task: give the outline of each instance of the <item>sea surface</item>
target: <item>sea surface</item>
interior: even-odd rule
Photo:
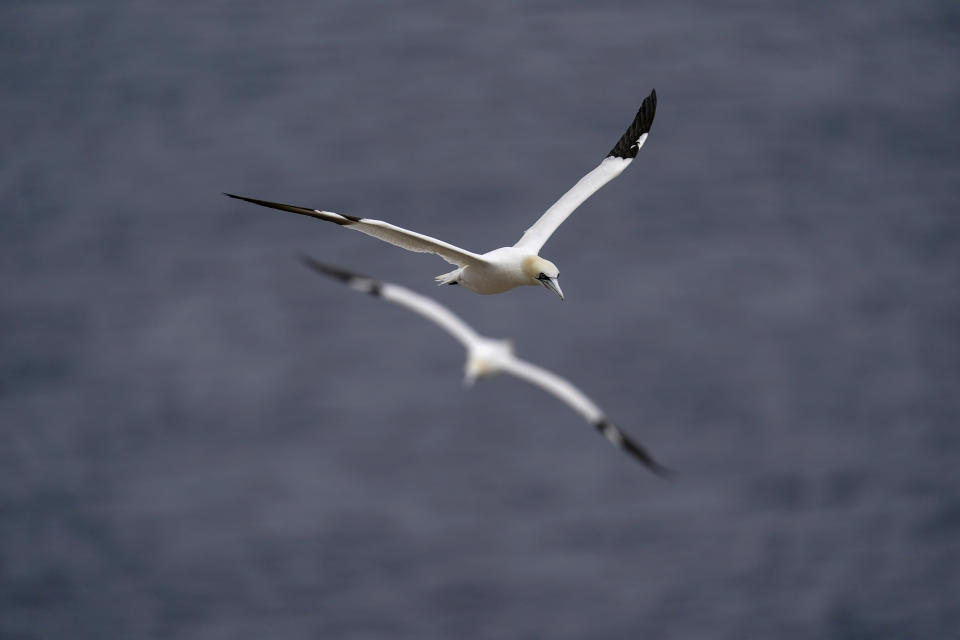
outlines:
[[[475,638],[946,639],[960,634],[960,8],[957,2],[429,2],[48,2],[0,4],[0,638],[8,639]],[[513,243],[542,211],[604,157],[653,87],[660,103],[648,143],[627,171],[586,202],[549,241],[542,254],[559,265],[565,301],[538,287],[487,297],[432,282],[450,266],[320,222],[223,198],[226,191],[390,221],[480,252]],[[486,335],[513,339],[519,354],[572,380],[678,475],[666,482],[609,445],[563,404],[515,379],[496,378],[463,388],[461,346],[417,316],[319,277],[297,262],[302,253],[434,295]]]

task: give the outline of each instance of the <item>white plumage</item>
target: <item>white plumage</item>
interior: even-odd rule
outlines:
[[[229,194],[225,195],[263,206],[314,217],[358,231],[413,252],[436,254],[458,268],[435,278],[441,284],[456,284],[480,294],[496,294],[524,285],[542,285],[564,298],[558,283],[559,271],[553,263],[539,256],[540,250],[553,233],[574,210],[595,192],[626,169],[646,140],[656,111],[656,92],[652,91],[642,104],[630,126],[604,160],[580,180],[542,215],[522,236],[515,245],[479,254],[455,246],[438,239],[381,221]]]

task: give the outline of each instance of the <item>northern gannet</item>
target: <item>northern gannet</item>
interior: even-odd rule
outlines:
[[[656,110],[657,99],[655,89],[643,101],[632,123],[600,164],[582,178],[530,226],[515,245],[496,249],[483,254],[474,253],[429,236],[401,228],[383,221],[290,205],[225,193],[229,197],[268,207],[325,220],[364,233],[413,252],[435,254],[459,268],[436,277],[438,284],[460,285],[479,294],[496,294],[524,285],[543,285],[564,299],[558,281],[559,271],[554,264],[538,255],[543,245],[568,216],[590,196],[626,169],[647,139]]]
[[[466,349],[465,382],[470,386],[477,378],[504,373],[508,373],[541,388],[569,405],[614,445],[629,453],[657,475],[668,476],[670,471],[657,462],[643,447],[629,438],[590,399],[564,378],[515,356],[511,341],[488,338],[480,335],[447,308],[432,299],[395,284],[386,283],[319,262],[310,258],[302,257],[303,262],[315,271],[340,280],[355,290],[375,296],[409,309],[435,323],[462,343]]]

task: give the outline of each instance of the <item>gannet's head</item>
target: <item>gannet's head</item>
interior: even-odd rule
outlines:
[[[555,265],[551,262],[538,256],[529,256],[523,260],[522,267],[525,274],[530,280],[529,284],[533,285],[540,284],[557,294],[562,300],[564,296],[559,286],[558,281],[559,271]]]

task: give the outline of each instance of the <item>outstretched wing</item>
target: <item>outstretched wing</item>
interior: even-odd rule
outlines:
[[[536,254],[555,231],[576,208],[608,182],[622,173],[631,162],[645,142],[651,127],[656,109],[657,99],[655,89],[642,103],[632,123],[599,166],[587,174],[546,211],[523,235],[515,245]]]
[[[670,470],[658,463],[646,449],[631,439],[616,426],[591,400],[565,379],[549,371],[518,358],[513,358],[501,364],[501,368],[507,372],[545,390],[566,403],[582,416],[609,441],[616,446],[632,455],[653,472],[662,476],[670,475]]]
[[[229,197],[246,201],[258,205],[308,216],[340,225],[360,232],[413,252],[436,254],[451,264],[463,267],[484,262],[483,258],[479,255],[426,235],[415,232],[378,220],[362,218],[335,213],[240,196],[228,193],[223,193]]]
[[[342,269],[325,264],[305,256],[301,256],[302,261],[313,270],[342,281],[353,289],[379,297],[409,309],[433,322],[452,335],[467,348],[481,340],[473,329],[447,308],[431,299],[400,286],[386,283]]]

